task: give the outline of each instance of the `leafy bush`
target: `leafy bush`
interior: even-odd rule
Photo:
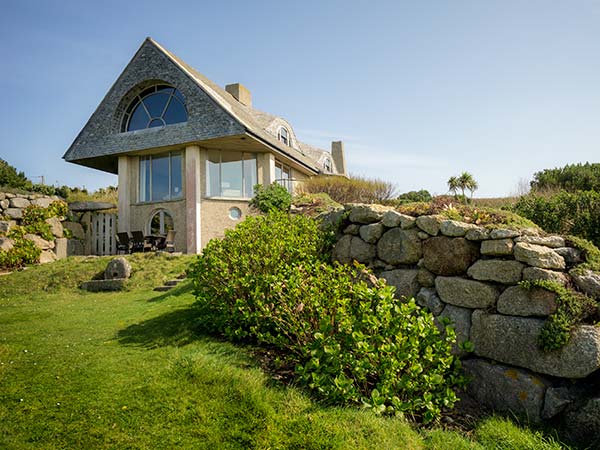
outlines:
[[[451,407],[457,399],[452,388],[462,382],[458,374],[459,362],[449,352],[455,336],[450,329],[444,338],[433,322],[433,316],[417,307],[413,301],[406,303],[394,298],[392,289],[379,280],[368,285],[365,279],[374,279],[363,266],[329,265],[330,235],[320,231],[317,222],[304,216],[291,216],[275,212],[266,216],[250,217],[232,230],[227,231],[224,240],[212,240],[190,269],[189,275],[193,282],[202,327],[205,331],[222,334],[232,340],[247,340],[273,346],[282,352],[284,362],[295,366],[300,381],[327,403],[363,405],[385,414],[407,414],[428,422],[438,417],[442,407]]]
[[[319,176],[304,181],[299,188],[299,194],[306,193],[312,194],[321,193],[325,193],[329,195],[331,199],[339,203],[384,203],[389,201],[394,197],[395,187],[392,183],[377,179],[370,179],[358,176],[342,177],[344,176]]]
[[[570,192],[594,190],[600,192],[600,163],[591,163],[587,162],[584,164],[577,164],[567,165],[561,168],[547,169],[541,171],[534,174],[534,178],[531,183],[531,187],[534,191],[557,190],[565,190]]]
[[[3,186],[22,189],[26,187],[31,184],[29,180],[25,176],[24,172],[17,172],[17,170],[6,161],[0,158],[0,186]]]
[[[432,199],[430,192],[426,190],[420,190],[418,191],[410,191],[399,195],[396,200],[397,203],[400,204],[415,202],[430,202]]]
[[[7,269],[12,269],[21,267],[25,265],[36,263],[38,261],[42,251],[32,242],[26,239],[17,236],[14,240],[14,244],[13,248],[7,251],[0,251],[0,268]]]
[[[600,192],[592,191],[581,191],[573,192],[562,191],[548,196],[534,193],[521,197],[515,205],[515,210],[518,214],[531,220],[547,232],[552,233],[571,234],[588,240],[600,247]]]
[[[269,186],[265,187],[260,184],[254,185],[254,196],[250,202],[250,206],[254,207],[264,213],[267,213],[271,211],[289,211],[292,200],[292,196],[285,187],[277,183],[273,183]]]

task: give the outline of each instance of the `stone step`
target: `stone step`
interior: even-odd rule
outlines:
[[[174,280],[169,280],[165,282],[165,286],[175,286],[183,281],[182,279],[172,279]]]
[[[174,287],[172,286],[161,286],[154,288],[154,291],[161,292],[163,292],[171,290]]]

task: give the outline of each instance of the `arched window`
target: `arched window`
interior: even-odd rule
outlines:
[[[280,127],[278,133],[278,140],[285,144],[286,145],[290,145],[289,133],[286,127]]]
[[[185,101],[182,95],[176,88],[166,85],[157,85],[149,88],[137,95],[126,110],[122,125],[122,132],[132,131],[168,125],[187,121],[187,111],[185,105]]]
[[[174,224],[172,216],[165,210],[160,210],[156,211],[150,220],[149,226],[150,230],[150,234],[156,236],[160,235],[164,235],[170,230],[174,230]]]

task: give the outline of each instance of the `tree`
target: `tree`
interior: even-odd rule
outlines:
[[[31,187],[31,183],[25,176],[24,172],[17,172],[17,169],[12,166],[7,162],[0,158],[0,186],[15,188],[26,189]]]
[[[451,193],[456,197],[458,189],[460,188],[458,178],[454,176],[451,176],[447,182],[447,184]]]
[[[478,189],[478,183],[471,174],[467,172],[463,172],[459,177],[454,176],[450,177],[447,183],[449,190],[453,193],[456,198],[457,192],[460,188],[462,198],[466,201],[465,191],[468,190],[471,192],[471,199],[472,199],[474,191]]]

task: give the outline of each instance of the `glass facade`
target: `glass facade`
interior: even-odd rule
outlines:
[[[247,153],[227,151],[209,151],[206,167],[207,183],[206,185],[208,197],[240,198],[251,198],[253,195],[253,188],[257,181],[257,158],[255,153]]]
[[[172,87],[164,85],[158,85],[145,90],[134,99],[126,110],[121,131],[123,132],[163,126],[187,121],[187,113],[183,97],[179,91]]]
[[[174,200],[183,198],[183,160],[182,151],[140,157],[139,164],[139,189],[138,202],[152,202]]]

